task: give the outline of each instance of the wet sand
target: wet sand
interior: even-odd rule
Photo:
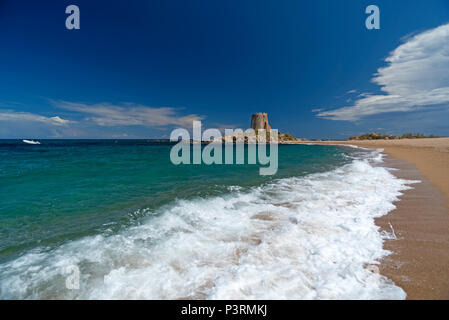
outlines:
[[[399,202],[395,203],[398,208],[385,216],[376,220],[376,224],[384,230],[391,232],[391,224],[398,240],[389,240],[385,242],[384,248],[393,252],[390,256],[386,257],[380,267],[381,273],[391,279],[407,293],[407,299],[449,299],[449,215],[446,200],[443,194],[431,184],[413,164],[392,158],[386,158],[384,165],[390,168],[400,169],[391,173],[401,178],[422,181],[412,185],[414,189],[405,191]]]
[[[386,257],[381,265],[381,273],[391,279],[407,293],[407,299],[449,299],[449,138],[437,138],[433,139],[376,140],[368,141],[332,141],[320,142],[316,144],[349,144],[373,148],[383,148],[385,153],[389,154],[383,166],[400,169],[391,173],[401,178],[422,181],[413,185],[413,189],[405,191],[400,200],[394,204],[398,207],[384,217],[376,220],[377,224],[386,231],[391,232],[391,224],[398,239],[385,241],[385,248],[393,252],[390,256]]]

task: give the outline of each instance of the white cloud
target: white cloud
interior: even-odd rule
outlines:
[[[65,125],[71,123],[72,121],[67,120],[63,119],[58,116],[54,116],[56,117],[51,117],[50,119],[54,124],[59,125]]]
[[[110,127],[117,126],[134,126],[161,127],[171,125],[184,127],[191,126],[193,121],[202,120],[204,117],[194,114],[182,116],[178,114],[177,109],[169,107],[155,108],[141,105],[131,104],[117,105],[106,103],[90,104],[76,103],[64,101],[53,101],[54,105],[63,109],[80,113],[85,115],[87,121],[91,121],[100,126]]]
[[[333,120],[357,120],[363,117],[388,112],[403,112],[417,110],[424,107],[449,103],[449,23],[436,28],[407,38],[405,42],[395,49],[386,60],[388,66],[379,68],[372,81],[381,86],[381,90],[386,94],[363,96],[352,105],[329,111],[320,111],[316,116]]]
[[[63,126],[73,122],[72,121],[66,120],[58,116],[50,117],[46,117],[41,115],[25,112],[17,112],[13,110],[0,110],[0,121],[17,122],[37,122],[51,125],[56,126]]]

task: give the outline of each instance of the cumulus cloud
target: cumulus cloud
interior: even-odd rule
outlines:
[[[436,28],[407,38],[405,42],[392,51],[386,61],[387,67],[379,68],[372,81],[380,86],[384,94],[362,96],[351,105],[333,110],[317,112],[317,116],[323,118],[334,120],[357,120],[367,116],[390,112],[404,112],[418,110],[425,107],[445,104],[449,103],[449,23]]]
[[[83,114],[85,116],[85,120],[93,122],[98,125],[107,127],[120,126],[135,126],[160,127],[172,125],[184,127],[191,126],[193,121],[201,120],[205,117],[194,114],[185,115],[183,116],[179,114],[177,109],[169,107],[154,108],[142,105],[128,103],[123,105],[116,105],[108,103],[88,104],[63,101],[54,101],[53,104],[59,108]]]
[[[36,114],[25,112],[17,112],[13,110],[0,110],[0,121],[17,122],[35,122],[42,123],[54,126],[64,126],[68,124],[74,122],[69,120],[63,119],[60,116],[48,117]]]

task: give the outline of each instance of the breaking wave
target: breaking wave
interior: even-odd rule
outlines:
[[[139,224],[118,232],[86,237],[68,242],[56,248],[38,248],[0,266],[0,298],[63,299],[404,299],[406,293],[385,277],[373,271],[372,266],[379,264],[379,260],[390,253],[383,249],[383,240],[390,235],[381,232],[373,221],[395,208],[394,203],[411,182],[396,178],[385,168],[370,165],[373,159],[379,162],[379,153],[375,153],[370,159],[356,159],[351,163],[328,172],[280,180],[244,191],[237,186],[222,196],[189,200],[179,200],[148,214]],[[67,266],[76,265],[80,271],[80,290],[66,289]]]

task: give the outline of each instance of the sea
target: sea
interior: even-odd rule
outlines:
[[[274,176],[259,175],[259,165],[242,164],[224,165],[175,165],[169,160],[172,143],[149,140],[40,140],[41,145],[28,145],[19,140],[0,140],[0,299],[402,299],[406,296],[403,290],[377,271],[381,260],[391,253],[383,248],[384,241],[395,237],[394,230],[382,232],[373,220],[392,211],[404,190],[411,188],[411,182],[394,177],[392,170],[381,165],[383,151],[353,147],[311,145],[278,145],[279,169]]]

